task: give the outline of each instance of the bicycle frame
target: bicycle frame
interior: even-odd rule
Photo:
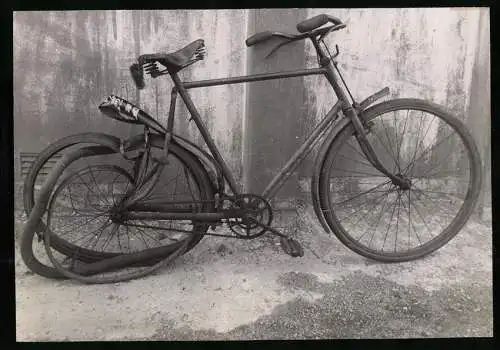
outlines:
[[[218,150],[214,142],[204,124],[195,106],[187,92],[188,89],[203,87],[233,84],[245,82],[249,82],[297,77],[301,76],[327,74],[324,68],[317,69],[307,69],[245,76],[228,78],[207,80],[195,82],[180,82],[179,78],[174,75],[173,79],[176,84],[175,89],[179,92],[200,132],[215,160],[221,167],[222,173],[234,195],[240,194],[240,191],[227,165]],[[276,175],[263,192],[262,196],[268,199],[272,198],[286,181],[294,170],[310,152],[323,133],[336,117],[342,105],[340,99],[331,110],[322,120],[303,144],[288,161],[280,172]]]
[[[378,169],[394,181],[399,183],[399,178],[390,173],[378,160],[365,135],[364,127],[359,119],[358,114],[362,109],[387,93],[389,88],[385,88],[369,97],[359,104],[354,101],[350,101],[340,82],[342,78],[334,70],[336,63],[333,59],[328,58],[316,39],[311,37],[317,52],[320,64],[319,68],[302,69],[298,70],[279,72],[188,82],[182,82],[176,72],[170,74],[174,84],[165,137],[165,147],[168,147],[173,131],[176,98],[179,93],[198,129],[216,162],[220,166],[222,175],[227,182],[233,194],[238,196],[241,192],[230,170],[219,151],[213,139],[207,129],[187,90],[195,88],[289,78],[312,75],[325,75],[338,99],[335,104],[316,126],[306,140],[269,183],[261,195],[268,200],[272,199],[295,170],[312,150],[318,141],[322,138],[323,134],[335,124],[341,111],[351,120],[356,131],[358,140],[369,161]],[[222,213],[161,213],[162,209],[161,206],[134,207],[133,211],[139,211],[143,213],[136,213],[128,212],[128,217],[136,219],[194,219],[211,221],[223,218]],[[148,211],[157,211],[154,213],[145,213]]]

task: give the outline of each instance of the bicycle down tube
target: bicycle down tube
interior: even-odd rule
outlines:
[[[174,90],[178,91],[213,156],[218,164],[220,164],[223,175],[227,181],[232,192],[236,195],[240,193],[239,189],[229,168],[220,153],[214,141],[210,135],[203,122],[200,115],[186,89],[194,88],[224,85],[249,82],[269,80],[289,78],[311,75],[325,75],[327,71],[323,68],[315,68],[281,72],[260,74],[245,76],[206,80],[194,82],[181,82],[179,76],[175,73],[170,75],[175,85]],[[296,164],[298,159],[302,160],[305,157],[301,157],[304,152],[310,150],[310,146],[317,137],[324,130],[335,113],[328,118],[325,118],[318,126],[313,133],[280,173],[280,178]],[[272,181],[273,187],[272,187],[274,194],[284,182],[277,177]],[[289,173],[284,179],[289,177]]]

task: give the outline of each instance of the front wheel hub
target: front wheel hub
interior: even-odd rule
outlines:
[[[400,189],[403,190],[409,190],[411,187],[411,180],[401,174],[397,174],[394,176],[398,179],[393,179],[392,182],[394,185],[399,186]]]

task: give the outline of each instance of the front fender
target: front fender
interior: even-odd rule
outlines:
[[[318,219],[326,232],[330,233],[331,229],[327,223],[323,213],[323,208],[321,207],[321,203],[319,195],[319,182],[324,162],[326,158],[327,152],[329,151],[331,144],[340,131],[350,122],[347,118],[342,118],[335,125],[328,135],[327,135],[319,149],[315,162],[313,172],[311,179],[311,190],[313,207]]]
[[[333,141],[338,134],[350,121],[348,118],[341,118],[335,125],[325,139],[319,149],[318,155],[317,155],[311,180],[311,190],[313,206],[316,214],[321,224],[326,231],[327,232],[331,232],[331,230],[327,223],[323,213],[323,208],[321,208],[321,203],[319,195],[319,184],[321,173],[325,159]],[[372,106],[372,104],[381,98],[389,94],[389,88],[386,87],[367,98],[357,106],[356,110],[359,115],[360,119],[363,119],[363,115],[366,111],[371,110],[377,106],[377,105]]]

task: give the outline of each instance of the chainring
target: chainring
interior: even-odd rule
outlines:
[[[268,230],[259,225],[259,222],[270,227],[274,216],[273,215],[272,207],[266,199],[260,196],[252,194],[242,194],[227,199],[230,201],[230,209],[235,210],[242,210],[244,213],[241,218],[234,218],[228,219],[227,223],[232,232],[236,234],[239,238],[248,239],[256,238],[264,234]]]

